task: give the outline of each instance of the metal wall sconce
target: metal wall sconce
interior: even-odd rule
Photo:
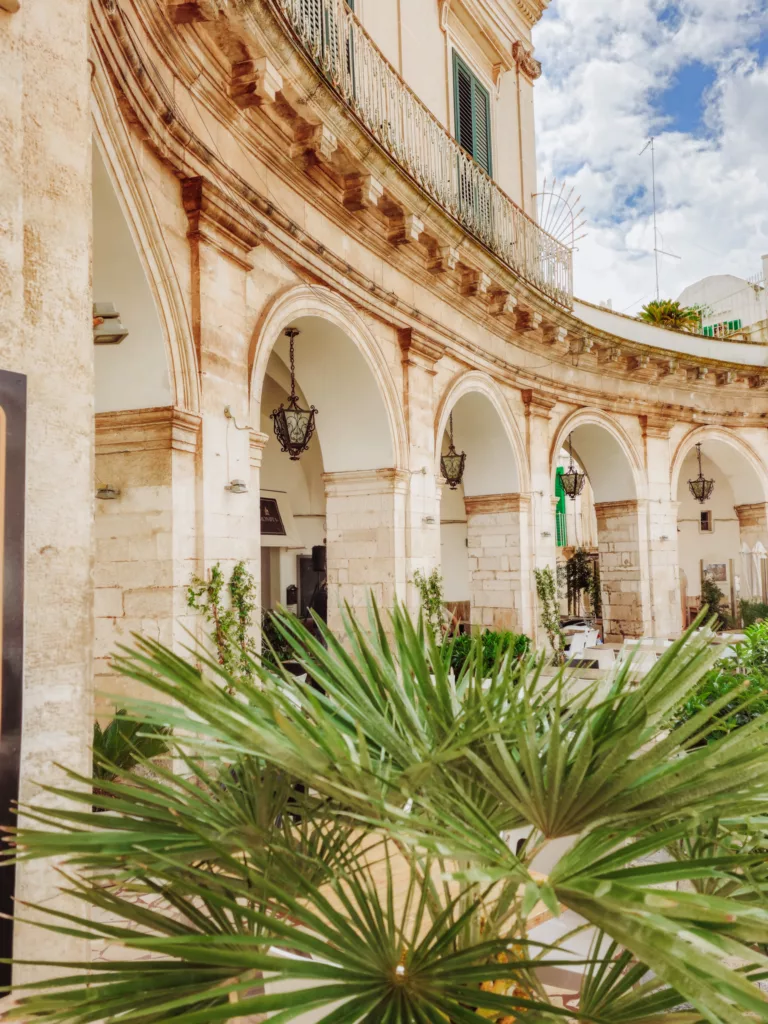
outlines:
[[[104,486],[101,486],[97,489],[96,494],[97,499],[102,500],[116,500],[121,494],[120,489],[107,485]]]
[[[93,326],[94,344],[101,345],[119,344],[128,336],[129,332],[122,323],[113,303],[109,302],[93,303]]]
[[[703,504],[711,498],[715,485],[714,479],[708,479],[704,477],[702,467],[702,444],[697,442],[696,446],[697,452],[699,473],[697,478],[688,481],[689,490],[696,501]]]
[[[241,479],[234,479],[224,488],[232,493],[237,494],[248,493],[248,487],[245,481]]]

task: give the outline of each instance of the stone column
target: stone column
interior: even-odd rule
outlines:
[[[200,417],[172,407],[104,413],[96,415],[96,484],[119,492],[113,500],[96,500],[94,587],[95,640],[94,645],[94,669],[98,715],[109,716],[122,693],[137,694],[137,685],[112,672],[109,664],[118,644],[131,644],[133,633],[142,633],[171,647],[190,642],[186,630],[196,624],[187,611],[186,590],[196,566],[196,459],[200,427]]]
[[[27,376],[24,688],[22,698],[21,801],[63,805],[61,797],[40,792],[37,784],[70,787],[58,765],[86,775],[90,772],[93,718],[92,693],[93,390],[94,382],[90,263],[91,237],[91,136],[89,44],[89,5],[87,0],[62,0],[53,7],[45,0],[25,0],[17,14],[0,13],[0,108],[3,112],[0,133],[0,340],[0,368]],[[88,957],[88,943],[75,935],[54,935],[18,921],[15,926],[15,956],[21,960],[82,960]],[[44,903],[70,913],[83,912],[74,901],[61,897],[62,882],[53,864],[38,861],[21,864],[16,874],[16,899]],[[17,985],[48,976],[51,969],[19,967],[14,971]],[[11,873],[4,868],[0,888],[10,885]]]
[[[391,469],[329,473],[324,475],[326,498],[328,603],[329,626],[337,631],[341,625],[340,609],[346,601],[358,615],[366,616],[372,594],[383,612],[392,607],[395,597],[404,601],[406,586],[406,513],[409,482],[407,473]]]
[[[625,637],[641,637],[647,633],[650,625],[643,593],[644,587],[643,554],[646,537],[645,523],[646,503],[633,500],[596,503],[595,508],[597,518],[603,607],[603,626],[605,641],[618,642]]]
[[[253,495],[230,489],[233,480],[250,481],[251,471],[248,376],[250,336],[246,291],[247,275],[254,268],[250,255],[263,236],[264,227],[247,209],[204,178],[190,178],[182,183],[182,200],[188,217],[192,264],[192,319],[199,359],[202,423],[198,484],[199,506],[199,560],[202,573],[218,562],[226,572],[242,559],[257,578],[259,573],[259,519],[253,515]]]
[[[666,637],[680,632],[683,626],[678,549],[678,519],[679,503],[670,492],[671,463],[670,436],[673,423],[663,417],[646,416],[643,421],[648,485],[647,521],[645,527],[647,542],[647,564],[644,568],[647,581],[647,598],[650,615],[649,631],[653,636]]]
[[[406,553],[407,602],[412,611],[417,611],[418,593],[412,583],[414,574],[419,570],[428,576],[440,563],[440,511],[441,491],[440,480],[435,474],[435,389],[436,365],[445,353],[445,348],[408,328],[400,332],[399,339],[403,355],[404,397],[409,446],[409,475],[405,541]]]
[[[529,534],[530,498],[519,494],[499,494],[464,498],[468,522],[468,540],[471,595],[471,623],[478,628],[530,633],[532,625]]]
[[[531,527],[530,568],[531,614],[530,635],[542,646],[546,641],[540,626],[533,569],[543,569],[549,566],[555,574],[557,561],[556,508],[557,502],[554,497],[553,468],[551,456],[551,419],[556,402],[551,396],[531,390],[524,390],[522,394],[525,406],[526,420],[526,446],[528,451],[531,488]]]

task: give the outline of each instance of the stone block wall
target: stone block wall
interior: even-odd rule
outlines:
[[[530,500],[520,494],[502,494],[464,498],[468,522],[468,542],[471,597],[471,621],[473,626],[483,629],[529,632],[531,628],[530,615],[530,601],[528,525],[530,506]]]
[[[596,503],[595,508],[597,519],[603,606],[603,628],[605,641],[619,642],[623,637],[641,637],[645,629],[640,529],[637,500]]]

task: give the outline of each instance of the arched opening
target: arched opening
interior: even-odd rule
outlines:
[[[643,635],[648,625],[649,596],[647,592],[646,523],[641,511],[633,455],[629,441],[613,426],[587,414],[573,418],[561,427],[553,452],[555,499],[557,503],[557,530],[558,562],[565,569],[574,557],[590,571],[582,572],[584,584],[589,574],[596,586],[563,603],[563,613],[572,617],[587,615],[602,632],[604,640],[610,642]],[[564,493],[562,481],[571,468],[587,477],[576,498]]]
[[[703,430],[690,435],[679,449],[673,472],[673,492],[678,502],[678,545],[680,566],[687,580],[685,615],[689,623],[705,601],[721,601],[722,618],[734,627],[741,624],[742,603],[768,603],[768,517],[766,473],[754,454],[735,437],[719,432]],[[700,477],[713,483],[711,494],[704,493],[705,501],[698,501],[688,483]]]
[[[164,643],[172,644],[185,603],[181,594],[195,567],[194,539],[191,530],[185,547],[181,531],[174,529],[174,486],[184,486],[171,441],[175,422],[177,438],[184,425],[182,412],[175,411],[167,337],[139,248],[107,163],[97,145],[93,146],[93,301],[96,312],[111,303],[128,335],[117,343],[99,344],[100,335],[95,333],[95,457],[94,470],[95,536],[94,595],[95,621],[94,668],[98,718],[111,719],[115,702],[102,694],[120,694],[129,684],[111,672],[111,658],[119,643],[129,643],[133,632],[149,632]],[[190,478],[194,482],[194,454],[185,454]],[[178,566],[190,565],[183,573]]]
[[[443,455],[448,451],[452,431],[455,449],[466,454],[463,480],[453,489],[442,477],[441,524],[441,569],[444,580],[446,602],[457,623],[465,627],[530,633],[532,626],[532,610],[530,579],[530,497],[522,492],[520,463],[510,435],[510,425],[503,421],[498,405],[487,391],[469,390],[449,398],[444,405],[438,449]]]
[[[318,314],[291,318],[277,333],[259,389],[259,428],[267,437],[260,472],[262,604],[266,610],[283,604],[311,623],[311,610],[335,626],[344,601],[363,612],[371,592],[384,609],[405,592],[405,474],[395,469],[396,456],[387,403],[365,354],[340,325]],[[294,338],[296,392],[303,409],[317,408],[316,431],[307,449],[295,462],[280,447],[271,413],[288,402],[291,388],[289,329],[298,331]]]

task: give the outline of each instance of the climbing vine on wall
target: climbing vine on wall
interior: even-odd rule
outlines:
[[[242,561],[235,565],[227,583],[219,562],[211,568],[205,579],[194,575],[187,591],[187,603],[189,608],[201,614],[211,627],[210,636],[219,664],[231,675],[251,678],[254,674],[249,660],[258,652],[252,633],[253,627],[253,613],[257,604],[257,590],[254,578]]]

